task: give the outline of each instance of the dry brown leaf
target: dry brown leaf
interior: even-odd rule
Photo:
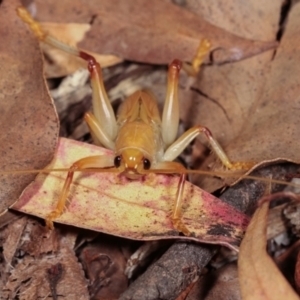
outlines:
[[[252,160],[256,161],[282,159],[296,162],[300,161],[298,145],[294,142],[299,139],[299,133],[300,115],[297,110],[300,108],[300,84],[299,80],[300,68],[300,54],[299,50],[300,44],[298,37],[300,33],[300,3],[297,3],[291,10],[283,37],[267,75],[268,79],[265,83],[262,91],[256,95],[255,100],[240,134],[225,149],[234,160]]]
[[[25,226],[27,222],[27,218],[23,217],[8,225],[9,226],[4,229],[7,231],[7,240],[6,238],[3,244],[3,256],[5,260],[6,267],[10,267],[18,245]]]
[[[42,43],[42,48],[44,53],[46,57],[45,64],[45,73],[47,77],[61,77],[74,72],[80,68],[87,68],[87,63],[83,60],[73,55],[67,53],[59,49],[54,48]],[[81,41],[88,30],[90,30],[91,24],[83,24],[71,23],[65,24],[43,23],[42,27],[45,31],[51,35],[55,36],[58,40],[62,41],[70,45],[74,46]],[[119,63],[124,60],[114,55],[102,55],[88,51],[90,49],[80,49],[95,57],[95,58],[100,64],[102,68],[108,67]]]
[[[89,295],[87,289],[87,283],[84,277],[83,271],[74,253],[74,251],[67,247],[62,245],[61,248],[56,255],[51,254],[42,256],[38,259],[34,258],[30,256],[26,256],[12,271],[2,293],[4,299],[15,299],[16,295],[21,300],[45,298],[51,295],[50,286],[50,275],[48,270],[50,270],[60,264],[62,268],[61,276],[57,283],[56,291],[57,295],[61,295],[65,299],[89,300]]]
[[[118,299],[121,294],[125,291],[128,285],[128,279],[124,272],[126,264],[125,258],[118,244],[114,243],[113,237],[111,240],[102,239],[101,243],[88,245],[83,249],[80,255],[80,260],[86,272],[90,282],[89,292],[92,299]]]
[[[266,243],[267,220],[269,208],[269,202],[264,202],[256,211],[248,227],[244,238],[241,244],[238,262],[238,269],[241,292],[243,300],[253,299],[257,300],[262,299],[278,300],[285,299],[299,299],[297,295],[278,269],[266,250],[267,242]]]
[[[2,170],[9,170],[42,168],[49,163],[56,147],[58,132],[58,123],[57,116],[43,78],[43,63],[38,43],[26,26],[16,15],[16,8],[21,3],[16,0],[5,0],[0,7],[0,33],[1,37],[0,50],[0,93],[1,129],[0,164]],[[0,213],[4,211],[15,202],[26,185],[34,179],[35,175],[20,175],[0,176]]]
[[[32,256],[37,258],[41,255],[46,253],[57,252],[59,247],[58,238],[58,234],[56,230],[50,231],[45,227],[40,224],[35,220],[29,218],[27,222],[26,230],[25,234],[26,238],[23,239],[21,245],[19,245],[19,248],[26,253]]]
[[[201,39],[206,38],[212,42],[213,58],[214,62],[234,61],[249,57],[276,46],[273,38],[270,42],[264,42],[244,39],[218,28],[180,7],[166,1],[155,1],[139,0],[132,3],[120,0],[92,1],[87,2],[82,0],[65,0],[57,2],[35,0],[35,6],[36,16],[39,21],[66,23],[83,23],[92,25],[91,29],[78,46],[102,54],[115,54],[126,59],[143,62],[161,64],[167,64],[174,58],[178,58],[184,61],[191,61],[196,52]]]
[[[189,120],[185,123],[189,126],[199,123],[209,127],[219,142],[224,146],[226,152],[232,161],[253,161],[258,162],[282,160],[300,162],[298,147],[296,141],[299,136],[299,115],[296,111],[299,106],[300,86],[298,82],[300,70],[299,40],[297,36],[299,35],[300,5],[296,3],[291,9],[286,28],[275,56],[273,52],[264,53],[252,58],[234,64],[204,68],[200,81],[194,85],[194,92],[190,98],[197,107],[185,103],[185,107],[189,108],[185,110],[184,118]],[[250,33],[253,39],[270,39],[275,38],[278,29],[274,26],[280,16],[281,1],[269,1],[265,3],[263,13],[258,2],[254,0],[247,4],[253,9],[249,13],[250,19],[244,19],[242,28],[235,25],[237,21],[232,22],[228,20],[239,20],[239,16],[235,18],[225,10],[226,6],[220,4],[220,11],[216,11],[216,17],[205,15],[212,22],[217,19],[225,20],[227,30],[233,31],[241,35],[249,37]],[[202,180],[198,178],[196,182],[209,192],[218,188],[224,183],[215,179]],[[204,166],[210,165],[215,159],[212,155]],[[206,3],[208,12],[211,4],[203,1],[202,6]],[[221,167],[218,161],[214,168]],[[224,18],[220,18],[220,13],[224,13]],[[252,26],[257,22],[258,26]],[[200,95],[197,95],[196,89]]]

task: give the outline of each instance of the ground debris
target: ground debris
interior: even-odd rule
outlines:
[[[41,225],[36,220],[29,218],[23,218],[11,224],[6,230],[9,234],[12,228],[18,227],[21,229],[17,235],[6,235],[7,239],[3,242],[4,253],[11,251],[11,257],[5,256],[6,261],[3,261],[5,273],[1,274],[2,284],[2,299],[33,299],[44,298],[52,295],[55,300],[55,295],[63,296],[66,299],[89,299],[87,287],[88,284],[81,266],[78,261],[74,251],[70,246],[67,238],[68,233],[60,234],[60,230],[49,231]],[[12,242],[9,241],[13,239],[15,242],[13,247],[11,246]],[[21,227],[19,223],[25,223]],[[18,235],[18,239],[13,238]]]

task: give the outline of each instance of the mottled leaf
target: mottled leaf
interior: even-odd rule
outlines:
[[[67,210],[58,218],[57,222],[108,233],[114,235],[141,240],[153,240],[171,238],[178,238],[179,234],[174,228],[170,217],[178,183],[178,176],[171,176],[151,174],[146,179],[130,181],[122,176],[106,173],[81,173],[77,172],[71,190]],[[194,237],[179,237],[181,238],[216,244],[223,244],[236,250],[248,222],[248,218],[220,200],[190,183],[186,182],[184,193],[182,216],[183,221]],[[14,208],[23,212],[44,218],[55,206],[62,188],[66,174],[59,172],[52,172],[48,175],[41,174],[36,179],[24,192]],[[55,159],[49,168],[64,168],[69,167],[77,160],[83,157],[94,155],[112,155],[111,151],[91,145],[61,138]]]
[[[299,78],[300,70],[299,39],[300,5],[297,3],[291,7],[279,46],[276,52],[271,51],[237,63],[204,68],[200,79],[194,86],[190,96],[183,92],[180,98],[185,99],[182,103],[183,115],[187,127],[197,124],[202,124],[209,128],[221,144],[232,161],[255,161],[259,165],[282,160],[300,162],[297,140],[300,134],[299,127],[300,118],[298,113],[300,89]],[[205,18],[220,26],[224,22],[227,29],[239,35],[254,39],[272,39],[277,35],[279,28],[275,26],[280,16],[282,1],[267,1],[264,5],[264,11],[261,10],[261,4],[254,0],[247,3],[246,7],[237,14],[236,10],[239,5],[229,14],[228,7],[220,4],[218,10],[216,6],[207,1],[202,1],[200,6],[205,6]],[[205,178],[204,180],[198,179],[194,181],[206,190],[212,191],[221,187],[225,183],[214,178]],[[215,156],[211,156],[204,164],[219,170],[220,165]],[[245,15],[247,7],[250,17],[241,20],[241,16]],[[211,10],[215,14],[208,14]],[[241,22],[242,26],[235,25]],[[202,164],[201,169],[205,168]]]
[[[16,9],[21,3],[16,0],[5,0],[0,6],[0,34],[1,38],[0,49],[0,106],[1,118],[0,122],[1,128],[0,138],[1,142],[0,149],[0,164],[2,170],[9,170],[43,168],[51,161],[57,143],[58,129],[57,115],[43,78],[43,62],[38,43],[32,33],[28,30],[26,25],[16,16]],[[0,175],[0,214],[16,201],[23,190],[34,178],[34,174],[25,175]]]

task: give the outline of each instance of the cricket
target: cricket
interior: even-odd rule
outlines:
[[[105,89],[100,65],[93,56],[68,45],[54,38],[42,30],[39,23],[32,18],[25,8],[21,7],[17,11],[21,19],[28,25],[39,40],[81,58],[87,62],[87,66],[90,73],[93,102],[93,113],[86,113],[85,118],[93,137],[98,143],[114,152],[114,157],[104,156],[94,156],[86,157],[75,162],[70,166],[66,179],[55,209],[46,217],[47,228],[54,229],[53,223],[64,211],[72,182],[74,172],[89,169],[97,169],[97,171],[109,172],[121,174],[132,180],[137,180],[151,173],[168,174],[178,174],[178,186],[172,211],[171,219],[175,229],[187,236],[191,234],[181,220],[182,197],[186,179],[186,174],[190,172],[183,165],[174,161],[193,140],[200,134],[204,134],[212,150],[227,170],[251,169],[255,162],[231,162],[222,148],[214,138],[209,129],[201,125],[197,125],[189,129],[178,138],[179,115],[178,82],[183,63],[176,58],[169,66],[168,71],[167,90],[162,115],[161,117],[157,102],[152,93],[146,90],[137,91],[129,97],[122,103],[117,115],[115,115]],[[201,64],[202,60],[209,50],[206,42],[201,42],[196,56],[197,64]]]

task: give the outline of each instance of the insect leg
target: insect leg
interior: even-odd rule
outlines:
[[[181,60],[175,59],[170,65],[168,71],[168,77],[167,92],[163,111],[162,120],[162,134],[164,142],[168,146],[175,141],[178,132],[179,120],[179,112],[178,89],[178,85],[179,73],[182,67],[190,76],[195,76],[199,73],[200,67],[202,63],[204,58],[210,50],[211,45],[209,41],[203,38],[200,43],[195,56],[192,62],[192,65],[189,65],[180,61]]]
[[[115,138],[117,133],[117,127],[116,118],[109,100],[104,86],[102,72],[99,64],[93,56],[76,48],[66,44],[58,40],[54,37],[43,31],[43,30],[39,23],[35,21],[24,7],[19,7],[17,10],[18,15],[24,22],[28,24],[31,29],[38,39],[52,46],[70,54],[80,57],[88,62],[88,69],[90,72],[92,89],[93,91],[93,108],[95,116],[102,130],[102,135],[100,135],[100,143],[105,146],[110,145]],[[105,142],[110,141],[108,144]]]
[[[115,145],[114,141],[109,138],[106,134],[101,126],[101,125],[97,118],[91,113],[86,113],[84,117],[85,120],[88,125],[90,132],[94,141],[94,142],[99,141],[101,142],[99,143],[108,149],[114,150],[115,149]]]
[[[190,76],[196,77],[200,70],[201,64],[202,64],[205,57],[209,52],[211,47],[211,43],[206,39],[202,39],[204,40],[201,40],[195,56],[194,57],[192,61],[192,64],[190,65],[186,63],[183,63],[182,67],[186,73]]]
[[[169,65],[168,76],[167,92],[163,111],[162,120],[162,134],[163,140],[167,146],[173,143],[178,133],[179,119],[179,113],[178,90],[178,82],[179,74],[182,64],[180,60],[175,60]]]
[[[201,133],[204,133],[210,145],[217,156],[221,161],[226,168],[235,170],[246,169],[250,169],[254,164],[254,162],[237,162],[233,163],[231,162],[222,148],[219,144],[213,137],[211,133],[208,128],[199,125],[191,128],[187,131],[181,136],[165,151],[164,155],[163,160],[170,161],[175,159],[189,144],[189,143]]]
[[[98,169],[115,166],[113,162],[114,158],[111,156],[106,156],[102,155],[100,156],[92,156],[81,159],[74,163],[70,168],[61,193],[55,209],[46,217],[46,226],[51,229],[55,228],[54,227],[52,222],[62,214],[65,207],[66,201],[69,194],[70,188],[73,178],[74,172],[77,170],[92,168],[96,168]],[[112,172],[117,171],[114,167],[110,171]]]
[[[187,228],[181,219],[181,212],[183,196],[184,186],[185,184],[186,174],[184,174],[185,168],[179,163],[171,161],[163,161],[165,162],[160,162],[156,165],[154,171],[157,167],[160,173],[171,173],[169,172],[180,174],[179,181],[176,194],[174,206],[172,211],[172,215],[171,217],[173,225],[177,230],[181,232],[185,235],[187,236],[191,235],[190,231]]]
[[[91,83],[93,95],[93,111],[99,125],[102,129],[102,131],[105,136],[102,141],[100,138],[100,143],[105,146],[106,139],[112,142],[115,138],[117,134],[117,124],[115,115],[113,109],[109,100],[104,86],[102,73],[100,65],[94,57],[85,52],[79,51],[79,56],[84,59],[88,62],[88,70],[90,71]],[[109,147],[111,149],[115,149],[110,147]]]

